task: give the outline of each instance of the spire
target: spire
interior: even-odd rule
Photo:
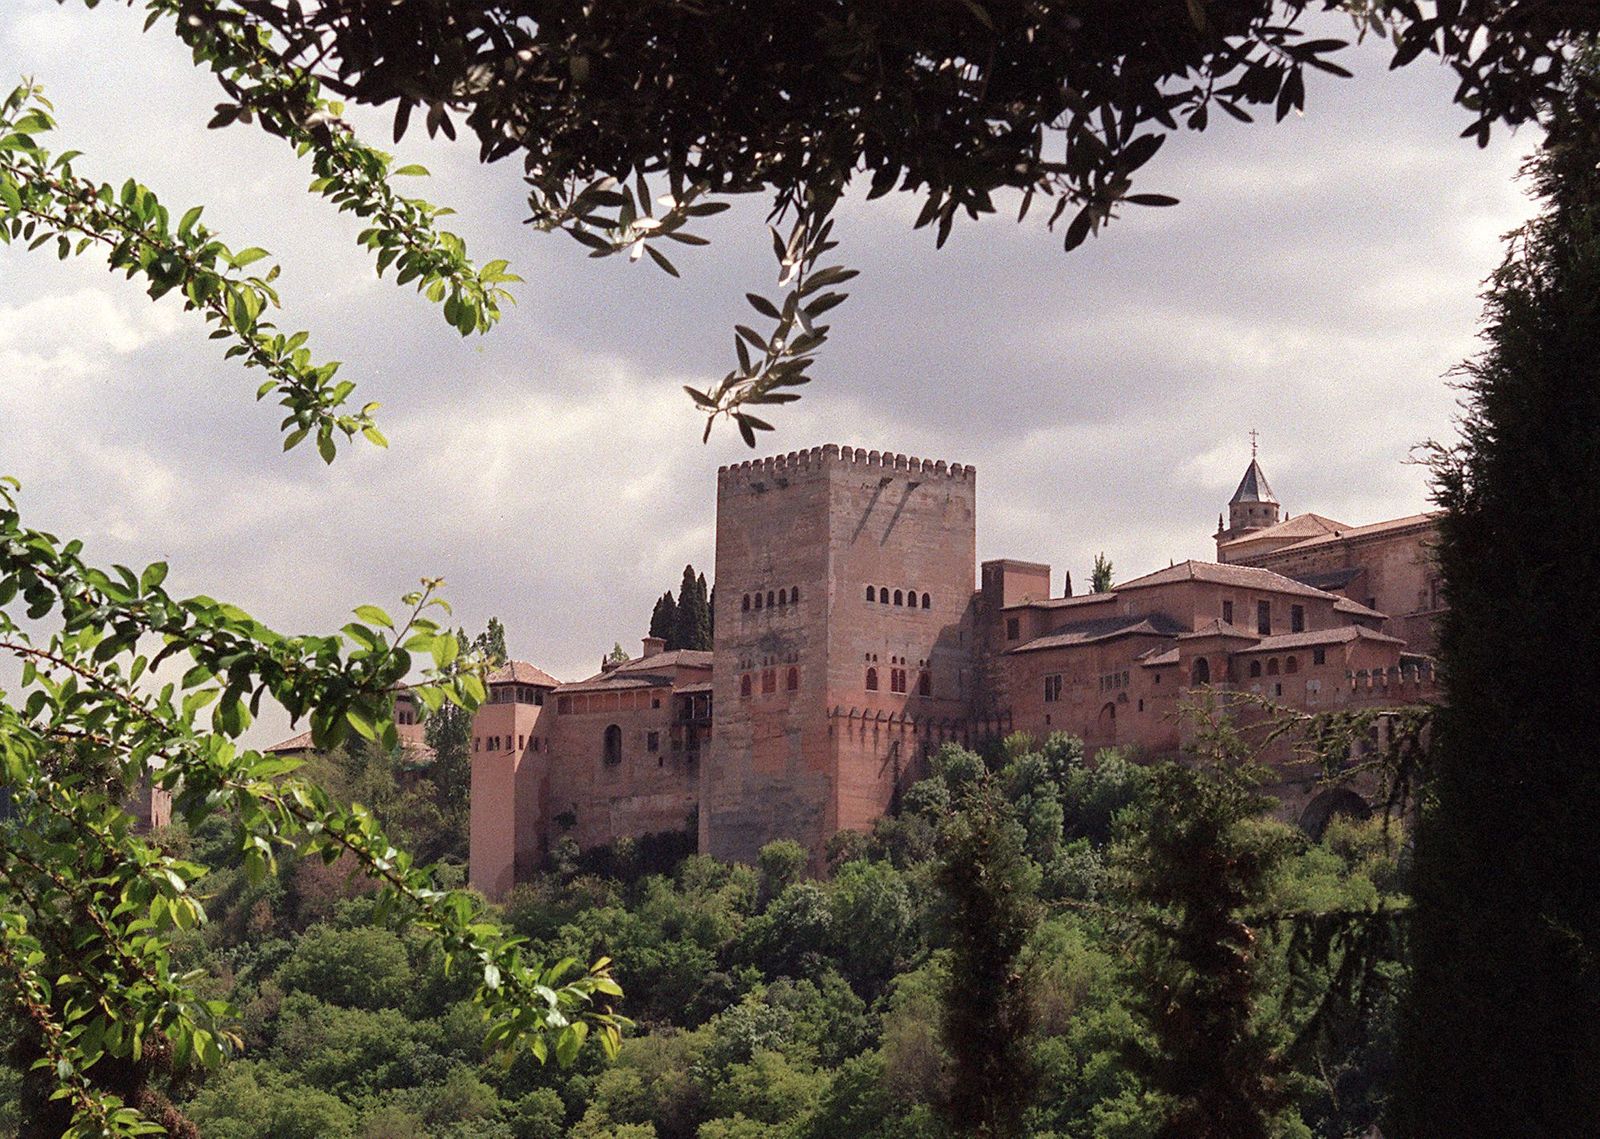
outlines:
[[[1253,457],[1238,487],[1230,501],[1230,505],[1247,502],[1278,503],[1257,460]]]

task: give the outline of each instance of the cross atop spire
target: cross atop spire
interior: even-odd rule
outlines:
[[[1257,458],[1258,433],[1253,426],[1249,433],[1251,441],[1252,462]]]

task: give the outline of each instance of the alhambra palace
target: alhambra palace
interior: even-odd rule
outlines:
[[[588,848],[626,837],[697,827],[700,852],[747,861],[774,838],[796,838],[817,858],[836,831],[869,828],[940,744],[1012,733],[1079,735],[1088,750],[1125,745],[1148,757],[1180,753],[1194,722],[1178,710],[1197,694],[1250,693],[1301,712],[1387,708],[1430,699],[1440,583],[1428,553],[1435,516],[1424,514],[1355,527],[1310,512],[1287,518],[1254,457],[1218,523],[1215,562],[1185,561],[1088,595],[1052,596],[1050,566],[1006,559],[976,565],[976,471],[970,466],[831,445],[721,468],[717,483],[714,650],[672,651],[646,637],[641,655],[569,684],[526,662],[512,661],[488,677],[490,697],[473,722],[469,876],[472,885],[494,898],[535,869],[563,835]],[[1278,795],[1292,818],[1330,807],[1311,775],[1286,770]],[[416,710],[402,693],[396,717],[406,743],[422,746]]]

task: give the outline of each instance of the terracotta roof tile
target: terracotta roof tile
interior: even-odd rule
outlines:
[[[520,684],[554,688],[562,683],[540,668],[524,661],[512,660],[489,673],[485,680],[488,685],[505,684]]]
[[[312,733],[308,730],[263,749],[267,754],[285,754],[310,751],[314,750],[312,742]]]
[[[1069,624],[1050,634],[1037,638],[1011,650],[1017,653],[1092,643],[1130,635],[1174,637],[1184,629],[1180,622],[1164,614],[1157,613],[1148,615],[1119,615]]]
[[[1265,540],[1278,539],[1297,539],[1302,540],[1350,528],[1346,524],[1311,512],[1307,512],[1272,526],[1248,532],[1223,544],[1222,549],[1227,550],[1242,547]]]
[[[1403,639],[1374,631],[1361,626],[1349,625],[1326,630],[1276,635],[1261,638],[1257,644],[1248,648],[1236,650],[1243,653],[1269,652],[1295,648],[1363,640],[1404,645]]]
[[[1348,598],[1341,597],[1333,606],[1336,612],[1363,617],[1387,619],[1388,615],[1374,609],[1358,603]]]
[[[1417,514],[1352,528],[1342,528],[1331,533],[1309,539],[1271,551],[1274,555],[1292,551],[1299,551],[1330,543],[1376,536],[1393,531],[1431,525],[1441,516],[1443,512],[1425,512]]]
[[[681,650],[666,651],[643,657],[633,658],[618,665],[612,672],[627,672],[650,671],[667,667],[712,668],[714,655],[711,651]]]
[[[1180,652],[1176,647],[1167,649],[1152,649],[1136,657],[1142,667],[1159,667],[1171,665],[1176,665],[1179,661]]]
[[[1220,618],[1214,618],[1195,629],[1179,634],[1179,639],[1184,639],[1221,636],[1235,639],[1258,640],[1259,636],[1233,624],[1224,621]]]
[[[1325,598],[1329,595],[1273,571],[1257,567],[1233,564],[1223,564],[1190,560],[1118,585],[1117,590],[1123,592],[1132,589],[1169,584],[1190,580],[1303,596]]]
[[[1054,598],[1037,600],[1027,600],[1003,607],[1004,611],[1010,611],[1024,609],[1065,609],[1113,601],[1116,595],[1114,591],[1109,592],[1082,594],[1069,597]]]

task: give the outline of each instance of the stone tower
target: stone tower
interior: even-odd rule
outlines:
[[[714,698],[716,729],[700,774],[699,850],[719,858],[752,861],[761,844],[778,837],[794,837],[819,860],[827,839],[840,829],[864,829],[888,809],[927,749],[959,735],[973,683],[971,614],[975,566],[975,471],[970,467],[832,445],[720,469],[718,474]]]

